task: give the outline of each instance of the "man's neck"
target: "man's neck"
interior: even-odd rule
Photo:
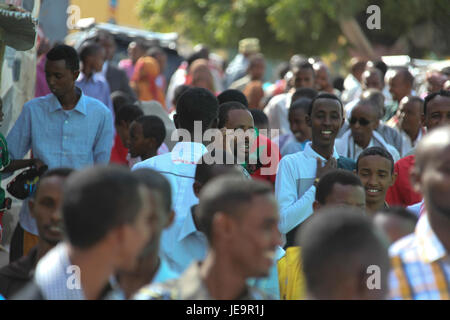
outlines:
[[[206,258],[202,263],[200,272],[201,277],[205,284],[211,297],[218,300],[234,300],[239,298],[245,291],[247,287],[246,279],[236,271],[233,264],[227,258],[222,255],[218,254],[211,250],[208,254]]]
[[[383,209],[385,205],[385,201],[383,200],[379,202],[374,202],[370,203],[366,202],[366,208],[365,210],[367,214],[371,217],[372,217],[376,214],[375,213]]]
[[[450,233],[448,232],[450,229],[450,217],[447,217],[442,214],[438,212],[432,212],[427,206],[427,213],[430,224],[434,232],[439,240],[443,245],[447,253],[450,253]]]
[[[140,155],[140,156],[142,160],[143,161],[147,159],[151,158],[157,155],[157,150],[150,150],[150,151],[144,154]]]
[[[103,249],[98,247],[92,249],[84,250],[77,249],[69,246],[69,259],[71,264],[79,267],[81,278],[81,285],[84,295],[87,300],[96,300],[100,298],[100,295],[107,284],[111,275],[112,275],[114,271],[110,261],[110,253]]]
[[[160,266],[161,261],[157,253],[150,254],[139,262],[137,268],[131,272],[123,272],[118,275],[118,281],[121,287],[124,292],[126,299],[130,299],[139,289],[148,284],[152,281],[156,274]]]
[[[319,146],[314,144],[314,140],[311,145],[311,147],[314,151],[327,160],[331,158],[334,152],[334,143],[326,146]]]
[[[61,105],[64,110],[70,110],[75,108],[80,98],[80,95],[75,88],[72,91],[63,96],[57,97],[57,98]]]

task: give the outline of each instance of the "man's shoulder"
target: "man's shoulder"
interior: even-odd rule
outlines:
[[[171,157],[171,152],[155,156],[137,163],[133,166],[132,170],[143,169],[148,168],[157,170],[160,169],[167,167],[168,163],[168,161]]]
[[[135,300],[179,300],[180,298],[179,279],[173,279],[165,282],[153,284],[148,285],[142,288],[137,292],[133,298]]]
[[[85,103],[87,107],[86,110],[88,114],[91,113],[110,114],[111,112],[105,104],[99,100],[95,98],[83,94],[84,103]]]
[[[52,100],[53,102],[54,97],[52,93],[51,93],[44,96],[34,98],[26,102],[23,107],[26,109],[40,107],[44,107],[48,105]]]

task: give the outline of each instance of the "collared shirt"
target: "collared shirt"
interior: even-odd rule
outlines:
[[[280,217],[279,228],[281,233],[286,234],[309,217],[313,212],[312,204],[315,199],[315,193],[316,189],[313,184],[316,177],[317,162],[316,158],[320,158],[325,164],[326,160],[311,148],[312,143],[308,142],[305,147],[304,151],[288,155],[282,158],[279,164],[275,186],[275,195],[278,201],[280,210]],[[334,147],[333,156],[336,160],[340,157]]]
[[[93,98],[100,100],[112,113],[114,116],[114,110],[111,98],[110,97],[111,94],[110,89],[105,77],[101,72],[92,74],[92,75],[89,79],[84,73],[80,72],[79,76],[75,84],[82,90],[84,94]]]
[[[61,167],[66,167],[78,169],[96,164],[108,164],[113,140],[112,116],[110,111],[99,101],[81,93],[78,103],[73,110],[64,110],[58,100],[53,94],[33,99],[25,104],[19,117],[7,137],[10,159],[23,159],[29,150],[33,149],[33,156],[40,159],[51,169]],[[37,236],[37,228],[34,220],[29,214],[25,200],[20,215],[20,223],[25,230]]]
[[[435,300],[450,300],[450,257],[442,244],[434,232],[429,222],[428,215],[424,213],[419,220],[414,233],[399,240],[392,245],[389,250],[392,267],[389,280],[391,299]]]
[[[269,125],[271,129],[278,129],[280,135],[291,133],[290,127],[288,119],[288,111],[291,103],[292,97],[292,93],[285,93],[273,97],[268,103],[267,107],[264,110],[267,116],[269,121]]]
[[[139,300],[215,300],[210,294],[200,274],[200,262],[194,262],[181,276],[180,278],[163,283],[150,285],[143,288],[135,295],[134,299]],[[271,299],[267,295],[255,288],[248,286],[247,287],[244,293],[238,300],[256,300]]]
[[[282,149],[281,150],[281,156],[283,157],[289,154],[292,154],[298,152],[303,151],[307,142],[309,142],[309,140],[306,140],[302,142],[300,142],[294,137],[296,136],[292,136],[286,143]]]

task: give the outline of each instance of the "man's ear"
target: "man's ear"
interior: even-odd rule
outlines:
[[[193,190],[196,197],[199,198],[200,191],[202,187],[202,184],[200,182],[196,181],[195,181],[193,185]]]
[[[173,119],[176,129],[179,129],[180,125],[179,127],[179,118],[177,113],[175,113],[173,117]]]
[[[234,235],[233,229],[234,231],[233,219],[226,214],[222,212],[219,212],[215,214],[215,215],[212,222],[212,229],[211,229],[213,237],[217,237],[220,233],[220,238],[226,241],[227,243]]]
[[[394,185],[396,180],[398,176],[398,173],[394,171],[394,173],[392,175],[391,182],[390,186],[393,186]]]
[[[29,199],[28,202],[28,206],[31,216],[36,219],[35,215],[34,214],[34,205],[35,207],[34,199]]]
[[[313,207],[313,212],[317,212],[319,209],[320,211],[321,205],[317,200],[315,200],[312,205]]]

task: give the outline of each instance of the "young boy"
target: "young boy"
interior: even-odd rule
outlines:
[[[10,173],[20,169],[35,166],[39,167],[44,165],[42,161],[38,159],[15,160],[11,160],[9,156],[8,148],[6,140],[2,133],[0,131],[0,173]],[[10,198],[5,198],[5,192],[0,186],[0,242],[2,238],[3,225],[2,222],[2,218],[6,211],[9,208],[11,200]],[[3,109],[3,102],[0,97],[0,126],[4,116]],[[0,175],[0,183],[1,181],[1,174]]]
[[[159,147],[162,145],[166,135],[166,131],[164,123],[158,116],[141,116],[131,123],[129,131],[129,140],[128,144],[130,155],[133,158],[140,157],[143,161],[156,155]]]
[[[397,175],[394,171],[394,161],[392,156],[386,149],[379,147],[371,147],[364,150],[359,156],[356,165],[356,172],[360,178],[365,190],[366,196],[366,211],[372,218],[376,212],[386,209],[388,206],[385,199],[388,188],[394,184]]]
[[[307,98],[302,98],[292,103],[288,115],[290,127],[295,139],[290,139],[283,147],[281,150],[282,157],[288,154],[303,151],[305,146],[307,142],[311,140],[311,129],[307,123],[307,118],[309,106],[312,100]]]

